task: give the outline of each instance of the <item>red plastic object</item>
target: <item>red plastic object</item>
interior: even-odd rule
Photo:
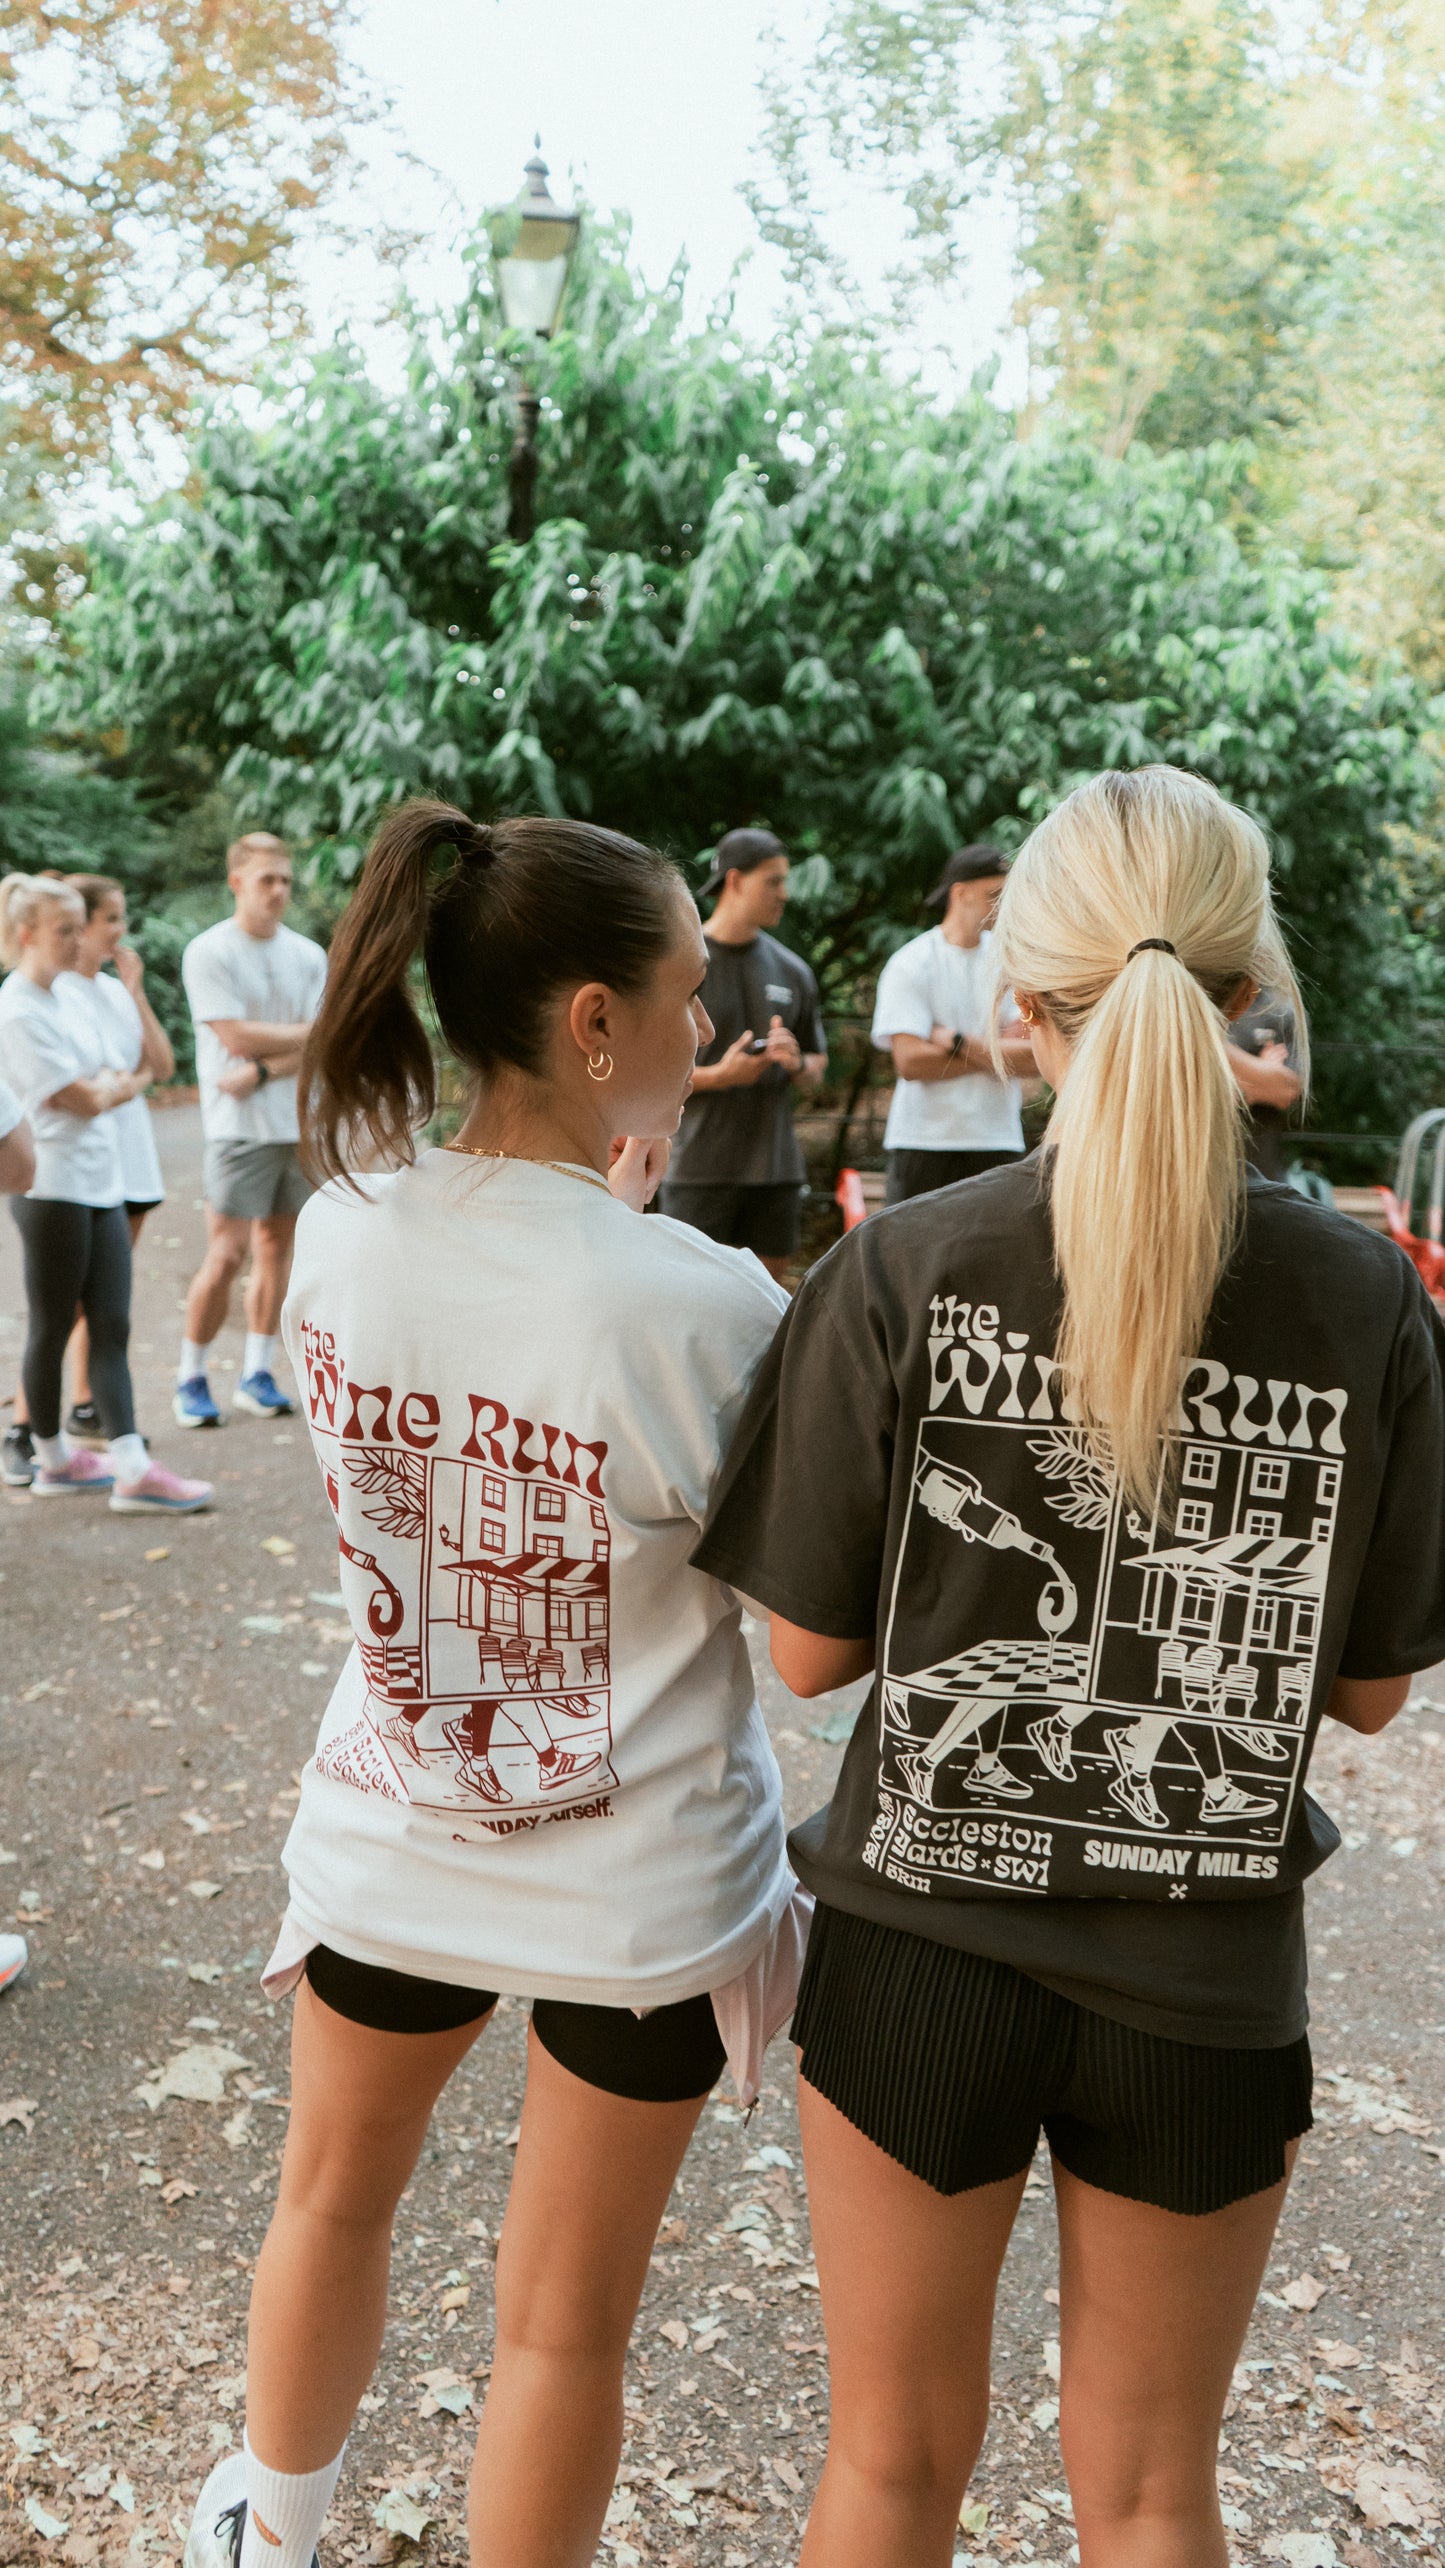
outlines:
[[[845,1233],[860,1225],[865,1221],[867,1209],[859,1172],[852,1168],[845,1168],[840,1171],[835,1190],[835,1198],[842,1212]]]
[[[1379,1188],[1390,1237],[1412,1261],[1427,1289],[1438,1302],[1445,1302],[1445,1109],[1433,1107],[1414,1119],[1403,1138],[1394,1188]],[[1413,1231],[1417,1173],[1425,1142],[1432,1137],[1434,1144],[1423,1238]]]

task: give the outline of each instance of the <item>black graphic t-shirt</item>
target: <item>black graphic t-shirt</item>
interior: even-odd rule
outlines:
[[[1119,2021],[1199,2044],[1265,2046],[1293,2041],[1305,2024],[1302,1882],[1339,1844],[1332,1822],[1304,1789],[1310,1750],[1335,1675],[1384,1678],[1445,1660],[1445,1332],[1413,1269],[1391,1244],[1252,1173],[1244,1236],[1182,1390],[1178,1487],[1151,1517],[1128,1504],[1071,1419],[1053,1359],[1060,1311],[1044,1176],[1038,1155],[876,1217],[844,1240],[806,1279],[755,1382],[695,1559],[800,1627],[842,1639],[876,1633],[877,1673],[829,1807],[793,1834],[795,1868],[824,1902],[1004,1961]]]
[[[668,1170],[670,1182],[768,1185],[804,1182],[805,1167],[793,1124],[793,1084],[782,1067],[771,1063],[754,1085],[694,1096],[687,1104]],[[761,932],[746,946],[730,946],[707,939],[709,962],[701,998],[715,1029],[714,1039],[698,1056],[703,1065],[715,1064],[745,1030],[765,1037],[776,1015],[794,1035],[804,1055],[826,1051],[817,984],[808,965],[769,935]]]

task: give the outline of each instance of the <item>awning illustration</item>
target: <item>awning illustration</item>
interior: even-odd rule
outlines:
[[[1240,1533],[1197,1543],[1185,1542],[1137,1555],[1122,1565],[1142,1570],[1161,1569],[1180,1576],[1198,1576],[1235,1591],[1257,1587],[1324,1592],[1329,1555],[1328,1546],[1303,1539]]]
[[[487,1579],[525,1593],[586,1597],[607,1594],[607,1564],[534,1553],[506,1555],[483,1551],[479,1556],[444,1562],[440,1566],[456,1574]]]

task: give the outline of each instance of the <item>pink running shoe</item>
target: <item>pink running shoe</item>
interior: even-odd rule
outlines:
[[[113,1490],[109,1503],[112,1513],[194,1513],[209,1507],[214,1493],[212,1484],[202,1480],[184,1478],[152,1460],[141,1480],[117,1485]]]
[[[106,1459],[90,1451],[79,1448],[73,1451],[62,1466],[53,1470],[37,1463],[31,1486],[35,1497],[58,1496],[113,1489],[115,1481],[115,1470]]]

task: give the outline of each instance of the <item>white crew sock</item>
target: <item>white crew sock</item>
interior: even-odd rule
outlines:
[[[208,1348],[189,1341],[183,1341],[179,1362],[177,1378],[179,1382],[185,1382],[198,1376],[204,1378],[207,1371]]]
[[[246,2436],[244,2443],[245,2480],[248,2509],[239,2568],[311,2568],[321,2527],[337,2483],[346,2447],[333,2462],[310,2474],[285,2474],[260,2464]]]
[[[148,1457],[144,1441],[137,1432],[109,1439],[108,1458],[114,1465],[118,1482],[124,1485],[136,1484],[144,1477],[148,1467]]]
[[[73,1449],[70,1439],[61,1432],[52,1437],[43,1437],[32,1432],[32,1439],[35,1451],[42,1466],[48,1470],[60,1470],[71,1457]]]
[[[279,1340],[275,1335],[265,1335],[247,1332],[245,1338],[242,1372],[242,1377],[246,1378],[259,1371],[274,1373]]]

